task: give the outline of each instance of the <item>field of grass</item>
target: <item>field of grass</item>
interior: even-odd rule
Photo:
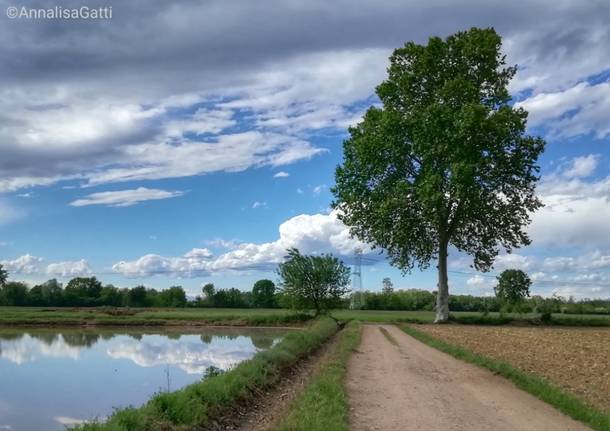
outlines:
[[[348,404],[343,383],[349,358],[360,342],[360,323],[352,320],[339,335],[337,342],[321,367],[316,373],[304,391],[295,401],[286,417],[281,421],[274,431],[345,431],[349,429],[347,420],[348,410]]]
[[[566,331],[561,328],[494,328],[484,327],[416,325],[401,325],[404,331],[415,338],[456,358],[488,369],[512,381],[515,385],[557,408],[564,413],[598,431],[610,431],[610,410],[604,410],[603,404],[587,402],[564,389],[559,381],[552,381],[541,372],[534,373],[529,369],[524,369],[515,364],[516,360],[490,353],[495,350],[509,356],[522,354],[531,355],[534,360],[539,362],[540,369],[556,369],[556,375],[571,378],[565,367],[569,364],[561,353],[571,351],[572,345],[559,344],[553,347],[548,346],[548,334],[541,331]],[[519,344],[513,335],[524,330],[530,330],[535,338],[528,341],[525,346]],[[447,331],[471,331],[479,330],[478,335],[470,333],[464,337],[457,338],[444,335]],[[513,331],[503,336],[505,344],[498,348],[498,337],[491,337],[488,331]],[[486,344],[485,354],[479,353],[480,349],[474,352],[469,344],[466,348],[463,340],[469,340],[478,344]],[[607,366],[607,356],[603,350],[607,347],[595,341],[595,343],[602,351],[597,358],[602,360],[602,367]],[[607,378],[608,374],[601,370],[593,370],[593,374],[602,373],[597,376],[597,382]],[[606,328],[597,329],[587,328],[575,330],[588,331],[609,332]],[[539,355],[536,349],[546,341],[546,345],[543,349],[543,355]],[[576,376],[583,379],[583,383],[593,389],[586,376]],[[575,370],[585,370],[586,364],[575,365]],[[545,363],[543,358],[552,359],[557,363]],[[576,336],[573,341],[579,340]]]
[[[434,321],[435,313],[430,311],[405,311],[361,310],[334,310],[331,315],[340,320],[359,320],[363,322],[374,322],[378,323],[395,322],[418,323],[430,323]],[[529,321],[535,324],[539,324],[539,315],[534,313],[524,314],[519,314],[511,313],[502,315],[493,311],[486,316],[479,312],[453,312],[451,313],[457,323],[472,324],[504,324],[513,321]],[[552,314],[552,320],[549,324],[557,325],[576,326],[610,326],[610,315],[586,315]]]
[[[312,317],[312,313],[299,313],[284,309],[242,309],[208,308],[112,308],[105,307],[95,308],[47,308],[25,307],[0,307],[0,326],[15,325],[133,325],[141,326],[152,325],[231,325],[235,326],[246,325],[252,326],[301,324]],[[365,322],[380,322],[432,323],[435,315],[432,311],[334,310],[330,315],[341,321],[357,320]],[[490,313],[485,316],[478,312],[455,312],[451,314],[458,323],[471,324],[504,324],[513,321],[527,321],[540,325],[539,316],[535,314],[508,314]],[[610,326],[610,315],[580,315],[554,314],[550,323],[554,325],[581,326]]]
[[[242,362],[233,369],[227,372],[190,385],[178,391],[158,394],[141,408],[126,408],[118,410],[110,416],[106,422],[84,424],[76,428],[83,431],[124,430],[136,431],[170,429],[203,429],[213,417],[219,416],[227,409],[254,396],[258,391],[275,383],[280,379],[282,370],[294,365],[298,360],[315,350],[331,337],[339,328],[331,318],[322,317],[304,330],[292,332],[273,348],[256,354],[252,359]]]
[[[224,325],[284,325],[300,323],[310,319],[310,315],[283,309],[235,309],[213,308],[180,308],[176,309],[164,308],[45,308],[25,307],[0,307],[0,325],[136,325],[140,326],[153,325],[185,325],[204,324],[211,325],[215,324]]]

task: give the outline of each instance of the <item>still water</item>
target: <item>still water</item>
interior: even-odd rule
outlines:
[[[61,430],[86,420],[106,417],[117,407],[142,404],[157,392],[177,389],[202,379],[207,368],[212,366],[225,370],[278,342],[287,330],[279,329],[234,328],[208,328],[195,331],[175,329],[165,331],[146,329],[78,329],[0,329],[0,430],[17,431],[30,431]]]

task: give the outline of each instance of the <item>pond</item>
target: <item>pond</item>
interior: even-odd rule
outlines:
[[[246,328],[163,329],[41,329],[0,329],[0,430],[19,431],[61,430],[94,418],[104,419],[117,407],[142,405],[156,392],[175,390],[202,379],[210,366],[225,370],[263,350],[267,349],[280,340],[287,330],[281,329]]]

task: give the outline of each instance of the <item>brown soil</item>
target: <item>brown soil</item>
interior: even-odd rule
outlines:
[[[225,413],[221,417],[207,425],[203,430],[208,431],[223,431],[227,430],[246,431],[264,431],[273,429],[288,412],[293,402],[303,391],[318,368],[323,364],[325,359],[336,344],[337,333],[318,350],[300,361],[294,366],[284,372],[278,383],[272,387],[260,390],[249,400]]]
[[[445,341],[462,346],[472,351],[499,361],[507,362],[524,371],[541,376],[576,396],[603,410],[610,410],[610,328],[557,328],[495,327],[439,325],[423,325],[416,328]]]
[[[356,431],[381,430],[385,431],[430,430],[483,430],[506,431],[549,430],[578,431],[590,429],[564,415],[550,406],[515,387],[511,382],[473,365],[467,364],[422,343],[409,336],[395,326],[387,325],[368,325],[363,327],[362,343],[358,351],[350,358],[346,383],[350,404],[350,429]]]

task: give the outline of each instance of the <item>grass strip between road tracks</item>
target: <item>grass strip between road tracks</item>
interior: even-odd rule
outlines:
[[[349,430],[348,421],[348,403],[344,383],[349,358],[360,343],[361,335],[361,324],[356,321],[351,321],[346,325],[325,361],[314,375],[311,381],[295,401],[286,417],[275,427],[273,431],[345,431]]]

